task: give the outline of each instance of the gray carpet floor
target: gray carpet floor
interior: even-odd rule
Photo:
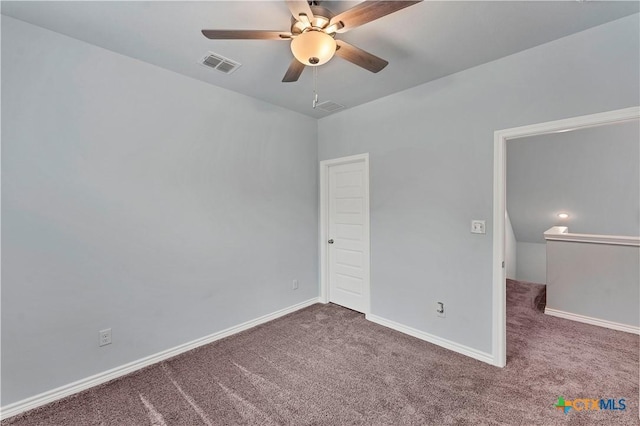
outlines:
[[[335,305],[315,305],[236,335],[200,348],[93,389],[4,421],[2,425],[211,425],[257,424],[264,425],[337,425],[348,424],[379,425],[467,425],[638,424],[639,336],[546,316],[540,310],[544,287],[509,281],[507,285],[508,366],[500,369],[366,321],[362,315]],[[567,414],[553,407],[560,395],[568,399],[581,398],[626,398],[625,411],[571,411]]]

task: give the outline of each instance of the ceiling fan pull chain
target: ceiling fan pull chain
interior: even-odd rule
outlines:
[[[313,91],[314,95],[313,102],[313,109],[315,109],[318,103],[317,83],[317,79],[318,67],[313,67]]]

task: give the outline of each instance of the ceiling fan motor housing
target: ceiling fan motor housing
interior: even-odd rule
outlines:
[[[312,28],[319,29],[323,29],[328,26],[330,21],[334,15],[331,11],[323,7],[319,6],[311,6],[311,10],[313,14],[313,19],[308,21],[308,23],[303,20],[297,19],[293,17],[291,19],[292,23],[291,28],[291,33],[294,35],[299,35],[307,29]]]

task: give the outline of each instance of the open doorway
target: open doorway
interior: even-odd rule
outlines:
[[[634,107],[625,109],[538,124],[503,130],[495,132],[494,149],[494,213],[493,292],[493,346],[494,364],[502,367],[506,365],[507,359],[506,297],[506,260],[505,256],[506,220],[506,163],[507,142],[527,137],[532,137],[595,127],[604,126],[615,123],[620,123],[640,119],[640,108]]]

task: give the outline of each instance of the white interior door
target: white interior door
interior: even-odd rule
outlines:
[[[369,235],[368,212],[369,207],[368,196],[368,163],[364,160],[345,164],[329,165],[328,170],[328,226],[327,233],[328,261],[329,301],[360,312],[368,313],[369,301]]]

